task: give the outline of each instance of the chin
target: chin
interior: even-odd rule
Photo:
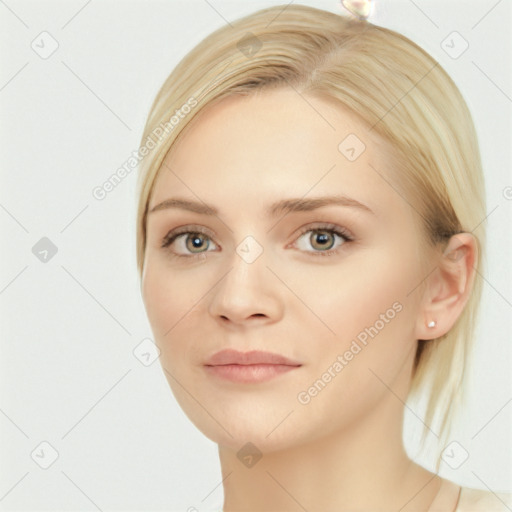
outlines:
[[[227,449],[237,453],[248,443],[254,445],[260,453],[269,453],[287,449],[307,442],[311,436],[307,431],[307,422],[306,418],[299,418],[298,414],[294,421],[291,417],[297,415],[297,410],[285,419],[286,414],[281,415],[277,421],[273,415],[255,416],[249,412],[226,416],[213,413],[215,420],[203,410],[199,411],[195,408],[189,415],[186,411],[188,417],[200,432],[213,442]]]

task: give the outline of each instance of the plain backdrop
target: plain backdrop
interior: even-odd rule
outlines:
[[[1,165],[0,210],[2,261],[0,272],[1,339],[0,364],[0,510],[26,510],[211,510],[222,505],[222,485],[216,445],[204,437],[185,416],[173,398],[158,360],[147,366],[141,362],[139,344],[152,335],[142,303],[135,261],[135,172],[131,173],[101,201],[92,195],[138,147],[148,109],[160,85],[180,59],[205,36],[227,22],[267,6],[286,4],[282,1],[157,0],[22,1],[0,0],[0,49]],[[488,208],[488,263],[484,273],[483,308],[474,358],[474,378],[467,406],[453,428],[454,448],[463,447],[469,456],[456,470],[443,463],[440,474],[465,486],[512,492],[511,263],[512,178],[511,173],[511,3],[507,0],[376,0],[371,22],[397,30],[423,47],[445,68],[459,86],[474,116],[484,165]],[[405,437],[408,450],[413,456],[417,453],[416,439],[422,425],[412,404],[406,411]],[[341,13],[341,3],[335,0],[298,2]],[[447,52],[445,40],[457,49],[468,48],[457,58]],[[428,454],[417,460],[431,469]]]

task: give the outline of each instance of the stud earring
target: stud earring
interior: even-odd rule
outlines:
[[[433,320],[429,322],[428,322],[427,326],[430,328],[434,328],[436,326],[436,322]]]

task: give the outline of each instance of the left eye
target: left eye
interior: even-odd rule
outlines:
[[[351,240],[350,236],[341,230],[333,228],[317,228],[313,229],[309,229],[301,234],[297,242],[297,247],[301,250],[312,253],[315,255],[330,255],[337,252],[337,249],[346,242]],[[339,243],[335,246],[337,237]],[[313,248],[313,251],[309,250],[309,246]]]

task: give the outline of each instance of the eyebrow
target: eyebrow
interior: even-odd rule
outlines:
[[[269,217],[275,217],[283,213],[300,212],[312,211],[325,206],[335,205],[340,206],[356,208],[370,213],[376,215],[368,206],[352,198],[340,195],[331,195],[322,197],[308,198],[291,198],[278,201],[272,204],[267,209],[265,214]],[[202,202],[193,201],[182,198],[169,198],[154,206],[148,213],[174,208],[185,210],[204,215],[217,215],[219,212],[217,208]]]

